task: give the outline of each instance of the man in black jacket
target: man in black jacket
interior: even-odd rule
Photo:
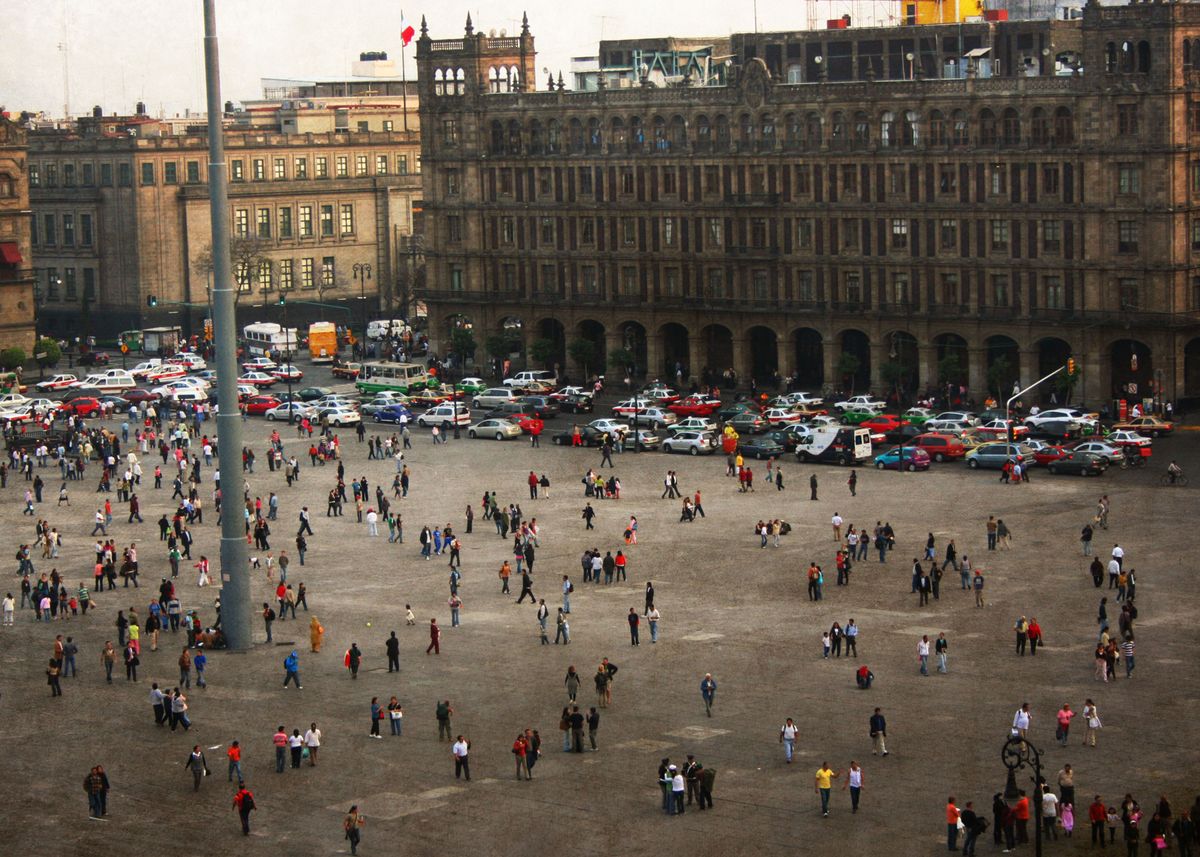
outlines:
[[[886,745],[886,719],[882,714],[880,708],[875,708],[869,722],[870,734],[874,744],[873,755],[879,754],[883,756],[888,756],[888,751]]]
[[[400,672],[399,661],[399,644],[395,631],[392,631],[390,636],[386,643],[386,650],[388,661],[388,672]]]

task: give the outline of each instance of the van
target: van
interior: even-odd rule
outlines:
[[[99,377],[97,382],[94,386],[98,389],[104,392],[118,392],[133,388],[137,386],[132,376],[128,372],[123,372],[115,376],[111,375],[106,375]]]
[[[456,423],[461,426],[469,425],[471,421],[470,411],[460,405],[456,406],[453,402],[436,406],[428,410],[417,418],[417,424],[423,427],[438,426],[445,429]]]
[[[393,336],[402,335],[408,331],[408,325],[402,319],[381,319],[379,320],[373,320],[368,323],[366,332],[367,338],[375,340],[383,338],[389,334]]]

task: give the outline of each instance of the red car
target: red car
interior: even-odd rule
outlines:
[[[91,397],[78,397],[68,401],[63,405],[62,409],[65,414],[71,414],[83,417],[88,417],[101,411],[101,404],[98,399]]]
[[[669,404],[667,409],[681,417],[698,416],[711,416],[722,404],[720,400],[709,396],[698,395],[684,398]]]
[[[274,408],[280,405],[281,401],[273,396],[253,396],[245,399],[244,403],[246,413],[252,415],[261,415]]]
[[[515,417],[520,416],[515,420],[525,434],[533,434],[535,427],[539,435],[544,431],[545,424],[543,420],[536,416],[523,414],[521,415],[512,415]]]
[[[139,403],[143,401],[151,402],[159,400],[159,396],[149,391],[137,388],[123,392],[120,396],[126,400],[133,403]]]
[[[1034,461],[1037,465],[1045,466],[1070,454],[1070,450],[1060,445],[1048,445],[1040,449],[1036,450],[1033,457]]]
[[[905,425],[909,421],[902,421],[896,415],[888,414],[881,414],[861,422],[859,426],[867,429],[874,433],[885,433],[892,432],[898,429],[901,425]]]

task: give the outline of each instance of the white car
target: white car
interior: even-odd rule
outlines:
[[[489,418],[472,425],[468,430],[469,438],[493,438],[498,441],[513,438],[520,437],[522,433],[520,426],[506,419],[498,418]]]
[[[182,364],[164,364],[150,369],[144,374],[144,379],[150,383],[159,383],[170,380],[187,377],[187,370]]]
[[[278,379],[265,372],[259,371],[247,371],[237,379],[240,384],[251,384],[261,387],[269,387],[277,383]]]
[[[611,434],[618,431],[628,433],[630,429],[629,424],[615,419],[607,418],[602,418],[591,421],[588,425],[597,430],[602,432],[606,432]]]
[[[269,374],[281,381],[286,382],[290,380],[297,381],[303,378],[303,371],[290,363],[272,370],[271,369]]]
[[[192,382],[198,381],[200,379],[188,378],[182,378],[173,380],[161,385],[152,388],[150,392],[163,398],[173,398],[177,392],[186,391],[190,391],[206,395],[206,387],[201,387]]]
[[[1108,464],[1120,461],[1124,455],[1123,449],[1116,445],[1102,441],[1088,441],[1071,446],[1071,451],[1088,452],[1098,455]]]
[[[662,385],[655,385],[643,389],[640,395],[654,400],[658,403],[667,404],[677,401],[680,397],[677,391],[672,388]]]
[[[970,426],[975,426],[979,425],[981,421],[978,415],[974,412],[962,411],[951,411],[939,413],[934,419],[936,421],[956,421],[965,422]]]
[[[508,387],[497,387],[483,390],[472,397],[472,407],[479,409],[490,409],[506,403],[515,402],[518,398],[517,392]]]
[[[643,412],[649,408],[658,406],[657,400],[646,396],[632,397],[621,401],[612,407],[612,411],[617,414],[627,415],[631,415],[636,412]]]
[[[163,366],[163,361],[158,358],[152,358],[148,360],[143,361],[134,366],[130,371],[135,378],[144,380],[150,372]]]
[[[803,417],[794,411],[789,407],[777,407],[767,409],[763,415],[769,423],[776,426],[780,425],[784,425],[800,421]]]
[[[575,386],[566,386],[550,394],[550,397],[557,400],[565,399],[571,396],[591,395],[591,392],[581,387]]]
[[[948,418],[944,419],[940,417],[930,420],[925,423],[923,428],[928,432],[964,432],[974,427],[968,420]]]
[[[190,387],[173,388],[169,393],[159,394],[164,397],[180,403],[195,403],[208,401],[208,395],[206,391]]]
[[[77,376],[73,374],[57,374],[50,379],[40,382],[34,386],[39,390],[45,392],[67,389],[76,383],[78,380]]]
[[[886,402],[865,394],[851,397],[849,399],[835,403],[836,407],[843,411],[852,410],[881,410],[886,406]]]
[[[268,372],[276,368],[279,365],[267,357],[257,357],[242,364],[243,369],[247,372]]]
[[[713,432],[689,430],[673,434],[662,443],[662,451],[666,453],[685,452],[692,455],[710,454],[718,448],[718,442]]]
[[[810,393],[797,391],[785,394],[779,397],[779,401],[791,405],[802,405],[808,407],[818,407],[824,404],[823,398]]]
[[[299,420],[313,417],[315,412],[312,408],[305,404],[300,402],[290,402],[281,404],[265,412],[265,418],[269,421],[288,421],[289,410],[293,415],[293,420]]]
[[[716,432],[718,428],[717,423],[712,419],[705,417],[694,416],[687,418],[667,427],[673,435],[685,431]]]
[[[237,385],[237,393],[239,400],[243,397],[247,397],[260,395],[261,391],[256,387],[252,385]]]
[[[534,382],[540,382],[549,384],[553,386],[558,382],[554,372],[543,370],[526,370],[518,373],[512,377],[504,379],[503,386],[510,387],[519,387],[523,388]]]
[[[1110,433],[1105,440],[1112,445],[1141,447],[1152,445],[1152,439],[1139,434],[1137,432],[1125,430],[1121,430]]]
[[[438,426],[442,429],[446,429],[455,424],[462,426],[467,426],[471,424],[471,417],[469,409],[454,403],[445,403],[429,409],[416,418],[418,425],[425,427]]]
[[[180,364],[185,366],[188,370],[193,372],[205,370],[207,367],[206,361],[198,354],[191,352],[184,352],[167,358],[167,362]]]
[[[361,417],[358,411],[348,407],[336,407],[326,411],[325,416],[329,424],[334,426],[341,427],[349,425],[355,425],[361,422]]]
[[[1036,414],[1029,415],[1025,420],[1025,424],[1032,429],[1038,427],[1045,422],[1064,422],[1092,430],[1098,426],[1098,414],[1090,413],[1074,408],[1058,408],[1040,411]]]

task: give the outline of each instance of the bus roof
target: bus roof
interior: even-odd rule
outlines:
[[[314,322],[309,325],[309,331],[312,332],[317,331],[322,332],[331,331],[336,332],[336,324],[332,322],[322,321]]]

